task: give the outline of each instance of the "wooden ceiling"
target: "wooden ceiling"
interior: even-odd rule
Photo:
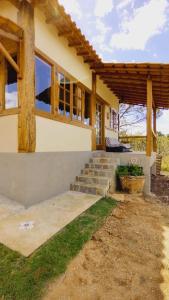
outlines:
[[[122,103],[130,104],[135,105],[146,105],[147,97],[147,78],[151,78],[153,85],[153,97],[154,105],[158,108],[169,108],[169,64],[147,63],[101,63],[93,66],[96,72],[104,82],[118,97]]]

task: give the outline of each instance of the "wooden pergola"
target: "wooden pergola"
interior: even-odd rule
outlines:
[[[117,96],[120,100],[120,102],[132,105],[142,105],[147,107],[147,156],[151,156],[152,151],[156,152],[157,150],[156,113],[157,109],[169,109],[169,64],[147,63],[101,63],[103,64],[98,64],[93,67],[96,73],[104,82]]]

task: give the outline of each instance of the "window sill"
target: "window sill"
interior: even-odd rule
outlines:
[[[12,109],[7,109],[0,111],[0,117],[11,115],[14,115],[19,113],[19,108],[10,108]]]
[[[82,121],[75,120],[71,120],[71,118],[60,115],[59,114],[55,115],[54,115],[51,113],[46,112],[42,111],[36,109],[35,111],[35,115],[46,118],[57,121],[71,125],[84,128],[88,129],[92,129],[94,128],[90,125],[86,125],[81,122]]]

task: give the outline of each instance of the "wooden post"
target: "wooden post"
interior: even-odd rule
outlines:
[[[4,110],[5,106],[5,91],[6,75],[5,60],[5,59],[1,54],[0,57],[0,112],[2,112]]]
[[[20,4],[18,15],[19,26],[20,25],[24,31],[24,37],[20,49],[20,62],[22,65],[22,77],[18,81],[18,92],[19,98],[20,110],[18,118],[18,152],[34,152],[36,144],[36,135],[35,112],[35,55],[34,50],[35,46],[34,23],[34,9],[32,5],[25,0],[23,0]]]
[[[96,149],[96,126],[95,128],[96,124],[96,73],[93,72],[92,75],[92,87],[91,104],[91,118],[92,134],[92,151],[95,151]]]
[[[151,156],[152,150],[152,106],[153,102],[152,91],[152,80],[148,78],[147,81],[147,147],[146,152],[147,156]]]
[[[156,119],[156,107],[154,107],[153,110],[153,129],[156,136],[156,137],[153,138],[153,151],[156,152],[157,152],[157,134]]]

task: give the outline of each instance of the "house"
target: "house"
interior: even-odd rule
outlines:
[[[79,171],[89,159],[92,151],[105,149],[105,137],[111,137],[118,138],[118,118],[119,102],[147,105],[147,157],[144,153],[141,159],[144,165],[148,166],[148,173],[150,178],[150,168],[154,161],[153,151],[156,152],[156,109],[160,107],[168,107],[167,97],[169,92],[168,85],[169,66],[157,64],[104,64],[93,48],[57,0],[1,0],[0,5],[0,130],[1,134],[0,143],[0,192],[13,199],[22,202],[26,205],[46,199],[58,193],[65,191]],[[132,156],[123,155],[122,161],[129,161]],[[155,78],[154,85],[154,99],[152,95],[152,77]],[[154,113],[154,132],[152,128],[152,106]],[[152,131],[154,139],[154,147],[152,150]]]

